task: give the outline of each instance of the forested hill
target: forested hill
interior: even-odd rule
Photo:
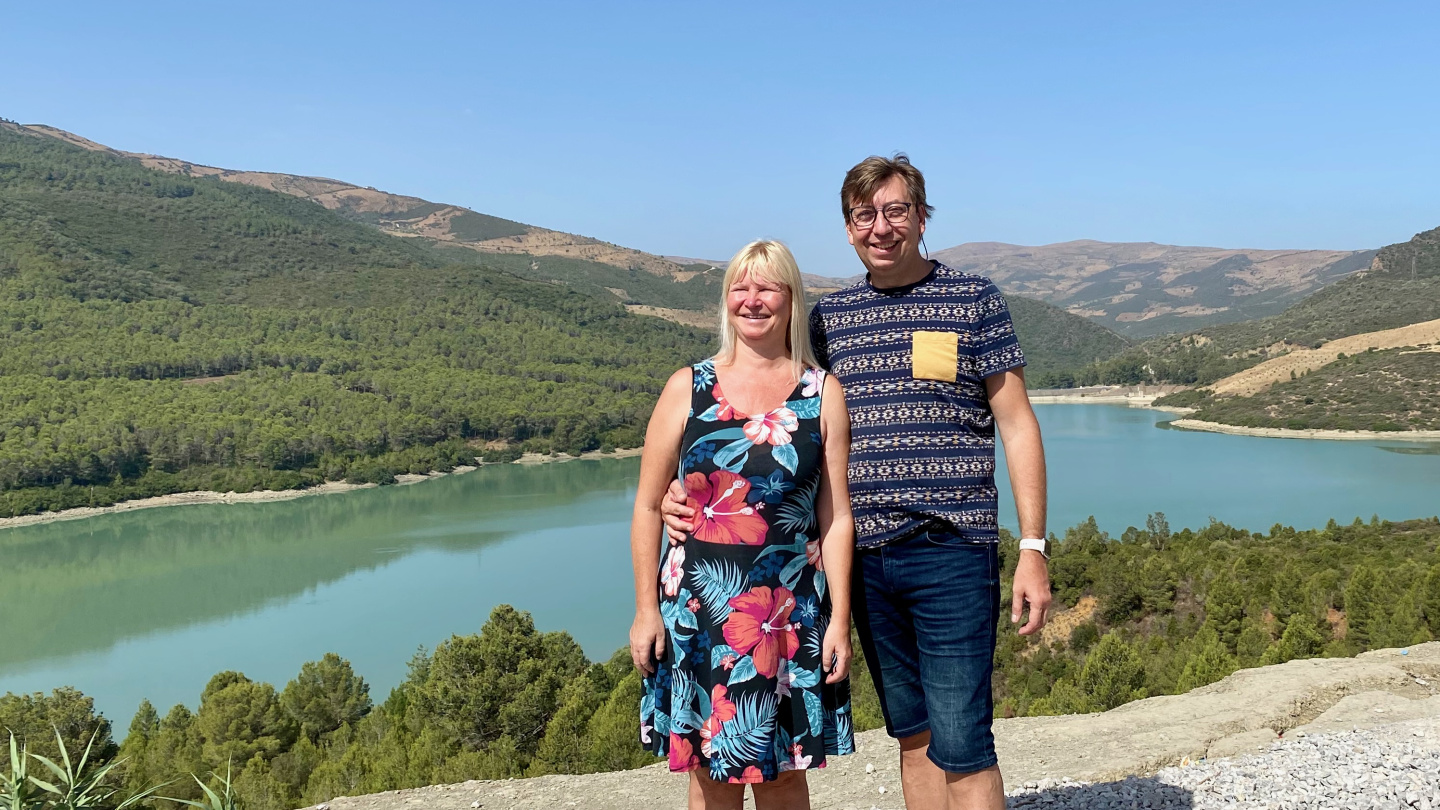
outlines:
[[[45,125],[11,126],[12,131],[28,133],[186,179],[207,177],[227,183],[279,192],[317,205],[368,228],[447,251],[454,262],[473,263],[482,255],[485,264],[534,280],[558,282],[609,302],[691,310],[709,310],[716,298],[717,284],[724,273],[705,263],[684,263],[591,238],[533,226],[461,207],[378,190],[327,178],[211,167],[176,158],[113,149],[72,133]]]
[[[481,266],[472,251],[467,265],[417,240],[396,239],[298,197],[206,177],[181,177],[146,168],[138,162],[4,126],[0,136],[0,516],[187,490],[292,487],[330,479],[385,481],[398,472],[446,469],[500,445],[546,451],[634,445],[668,373],[713,351],[711,334],[634,314],[593,297]]]

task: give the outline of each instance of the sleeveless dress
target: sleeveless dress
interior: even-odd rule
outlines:
[[[824,371],[808,370],[783,406],[757,417],[736,413],[718,387],[712,360],[695,365],[692,404],[682,443],[681,477],[697,514],[694,531],[681,543],[666,543],[659,572],[660,606],[667,633],[666,649],[654,675],[645,679],[641,705],[641,744],[668,760],[671,772],[686,772],[705,766],[714,780],[733,783],[773,781],[783,771],[824,767],[827,754],[854,753],[848,681],[827,685],[819,656],[831,612],[821,557],[815,508],[823,460],[819,418]]]

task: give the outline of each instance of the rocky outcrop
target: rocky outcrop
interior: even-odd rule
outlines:
[[[1403,649],[1373,651],[1351,659],[1311,659],[1237,672],[1221,681],[1184,695],[1149,698],[1100,714],[998,720],[995,727],[1000,759],[1007,785],[1061,783],[1066,779],[1093,783],[1147,773],[1186,761],[1259,752],[1280,738],[1367,727],[1423,718],[1440,718],[1440,641]],[[607,810],[684,807],[686,779],[669,774],[661,764],[633,771],[435,786],[326,802],[327,810],[461,810],[472,808],[531,810],[574,807]],[[897,746],[880,730],[859,734],[857,754],[833,759],[827,768],[810,776],[814,808],[901,807]]]

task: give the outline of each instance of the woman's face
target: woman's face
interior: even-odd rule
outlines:
[[[735,280],[727,292],[726,304],[728,313],[739,339],[747,343],[756,344],[778,339],[783,343],[788,335],[790,304],[790,293],[787,287],[779,283],[757,278],[748,271]]]

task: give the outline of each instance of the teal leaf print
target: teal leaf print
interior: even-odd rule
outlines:
[[[700,600],[712,620],[717,623],[723,622],[732,611],[728,601],[748,589],[747,577],[738,564],[721,559],[699,560],[693,567],[693,580],[696,586]]]
[[[811,419],[820,417],[821,401],[819,397],[810,397],[805,399],[790,401],[786,403],[786,407],[793,411],[799,419]]]
[[[693,631],[698,629],[696,617],[688,608],[688,603],[692,596],[691,592],[687,589],[681,588],[675,600],[662,599],[660,606],[663,621],[672,634],[679,635],[682,628]]]
[[[798,464],[798,453],[792,444],[774,445],[772,451],[772,455],[778,463],[792,474],[795,474]]]
[[[779,553],[797,553],[803,555],[807,541],[803,536],[797,538],[798,542],[787,545],[782,545],[776,544],[765,547],[755,558],[756,562],[769,555]]]
[[[750,439],[743,437],[734,441],[716,453],[714,457],[714,463],[719,467],[728,471],[738,473],[748,458],[748,451],[755,445]]]
[[[741,767],[760,759],[771,743],[776,721],[777,699],[771,691],[743,695],[736,699],[736,713],[734,718],[722,724],[721,732],[712,738],[712,750],[729,767]]]
[[[695,444],[706,441],[718,441],[729,440],[733,441],[742,438],[746,438],[744,432],[743,428],[727,428],[715,431],[700,437],[695,440]]]
[[[780,581],[782,585],[793,592],[806,566],[807,559],[802,553],[790,561],[780,572]]]
[[[752,656],[746,655],[737,660],[730,674],[727,685],[731,686],[752,679],[758,675]]]
[[[713,405],[697,417],[700,421],[712,422],[717,421],[720,406],[718,403]]]
[[[837,711],[825,711],[825,745],[828,750],[835,750],[837,754],[842,755],[854,753],[854,743],[852,719],[847,706]]]
[[[693,705],[696,701],[696,687],[693,675],[685,669],[677,668],[674,673],[670,706],[675,713],[671,719],[672,730],[678,734],[685,734],[699,729],[704,722]]]
[[[791,662],[789,670],[791,681],[791,686],[796,687],[807,688],[816,686],[819,682],[820,678],[820,670],[808,670],[797,666]]]
[[[655,714],[654,725],[654,731],[663,738],[668,736],[671,730],[671,720],[668,714],[657,710]]]
[[[817,570],[814,577],[814,587],[817,599],[823,599],[825,595],[827,583],[826,576],[823,571]]]
[[[824,733],[824,711],[821,696],[813,691],[803,691],[807,718],[811,734],[822,737]]]
[[[814,527],[815,517],[815,500],[820,478],[818,474],[800,488],[780,505],[776,513],[776,525],[785,531],[798,532],[808,532]]]

